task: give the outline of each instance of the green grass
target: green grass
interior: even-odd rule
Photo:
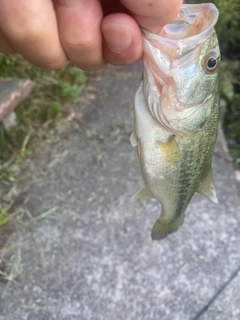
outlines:
[[[223,126],[231,156],[232,156],[233,162],[236,169],[240,169],[240,70],[240,13],[240,0],[214,0],[214,2],[218,8],[220,13],[218,22],[216,28],[222,52],[222,62],[220,72],[220,95],[227,103],[227,111],[225,115],[224,126]]]
[[[220,74],[220,94],[223,99],[227,102],[227,110],[225,116],[224,123],[223,127],[228,144],[229,150],[232,157],[234,166],[236,169],[240,169],[240,76],[239,72],[240,68],[240,61],[223,61],[221,65]]]
[[[6,225],[7,224],[9,219],[7,215],[7,208],[3,208],[1,209],[0,207],[0,226]]]
[[[17,154],[17,157],[24,159],[30,155],[32,147],[31,143],[40,133],[47,132],[49,128],[53,127],[56,120],[62,117],[67,108],[77,100],[86,81],[86,77],[83,71],[71,65],[69,65],[57,71],[46,71],[32,65],[18,55],[8,56],[0,54],[0,77],[15,77],[24,79],[28,78],[32,80],[34,84],[33,90],[31,96],[17,107],[16,112],[18,121],[18,125],[9,131],[5,130],[0,123],[0,180],[1,178],[1,165]],[[31,149],[22,146],[28,137],[27,145]]]
[[[216,28],[219,39],[221,46],[223,56],[227,59],[239,59],[240,57],[239,53],[240,47],[240,35],[239,31],[240,27],[240,0],[213,0],[219,10],[219,19]]]

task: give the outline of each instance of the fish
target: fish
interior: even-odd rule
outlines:
[[[137,146],[138,157],[145,186],[132,197],[137,198],[152,198],[158,200],[161,204],[161,213],[154,225],[151,232],[152,240],[161,240],[177,230],[183,223],[186,209],[195,191],[216,203],[218,202],[212,176],[212,158],[217,135],[219,109],[218,72],[221,58],[217,36],[214,27],[218,19],[218,10],[213,3],[202,4],[183,4],[177,17],[157,34],[142,29],[143,53],[143,71],[141,83],[136,93],[134,103],[134,129],[130,139],[132,146]]]

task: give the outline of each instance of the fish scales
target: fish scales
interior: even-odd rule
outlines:
[[[135,196],[141,198],[155,198],[162,204],[162,211],[152,230],[152,239],[159,240],[176,231],[183,222],[185,210],[194,193],[198,192],[217,203],[216,193],[213,185],[211,169],[212,156],[216,140],[218,122],[219,102],[217,75],[220,59],[219,46],[214,28],[218,15],[216,7],[212,4],[201,4],[199,5],[183,5],[178,17],[170,24],[164,27],[159,35],[152,34],[143,29],[144,54],[143,59],[143,78],[135,97],[134,110],[134,131],[131,137],[132,146],[137,146],[140,166],[145,185]]]

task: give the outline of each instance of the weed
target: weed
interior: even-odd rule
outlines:
[[[83,71],[69,64],[60,70],[54,71],[45,71],[29,63],[19,55],[7,56],[0,53],[0,71],[1,77],[9,77],[28,78],[32,80],[34,84],[33,91],[29,99],[26,100],[17,107],[16,112],[18,121],[18,125],[10,131],[6,131],[0,123],[0,161],[5,161],[19,151],[26,136],[31,130],[31,142],[37,136],[40,131],[45,131],[54,126],[54,121],[63,115],[65,109],[77,100],[82,89],[86,81],[85,75]],[[28,155],[32,152],[24,150],[23,159],[28,152]],[[33,146],[30,142],[30,148]]]
[[[7,215],[7,210],[9,209],[5,208],[1,208],[3,209],[0,209],[0,226],[2,226],[7,224],[9,219]]]
[[[240,156],[240,89],[240,76],[238,73],[240,66],[240,61],[224,61],[221,63],[220,76],[220,94],[223,99],[227,102],[227,113],[226,111],[223,127],[226,137],[229,149],[235,168],[240,169],[240,164],[239,160]]]

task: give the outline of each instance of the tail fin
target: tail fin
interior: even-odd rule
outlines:
[[[163,219],[161,219],[161,217],[156,221],[152,229],[151,236],[153,240],[160,240],[166,238],[168,234],[170,234],[174,232],[183,224],[184,218],[184,214],[178,218],[178,219],[171,222],[169,222]]]

